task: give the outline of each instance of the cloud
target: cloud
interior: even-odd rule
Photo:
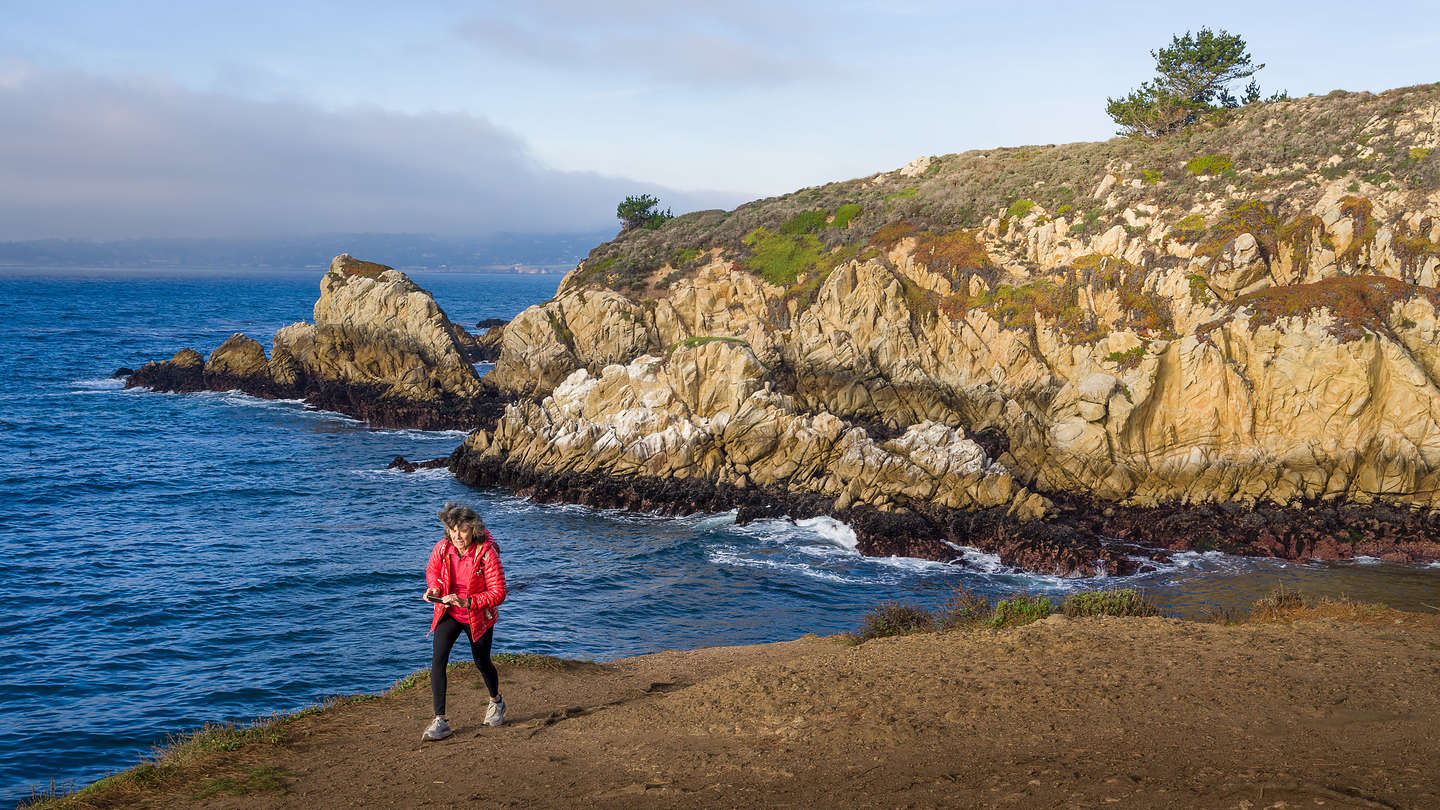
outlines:
[[[595,72],[642,78],[655,83],[710,90],[761,87],[839,79],[850,73],[844,63],[821,52],[829,38],[812,15],[769,3],[735,0],[726,4],[679,2],[660,4],[622,0],[601,3],[578,0],[537,0],[527,3],[500,4],[456,26],[457,36],[489,54],[555,70]]]
[[[75,237],[100,239],[151,236],[265,236],[327,232],[405,232],[476,236],[497,232],[554,232],[592,230],[614,225],[614,205],[627,194],[648,192],[678,212],[739,203],[734,194],[687,193],[614,177],[550,169],[538,162],[520,137],[479,116],[438,113],[411,115],[376,109],[323,110],[300,102],[264,102],[189,90],[159,80],[117,80],[33,69],[8,71],[0,85],[0,107],[6,114],[0,133],[0,239]]]

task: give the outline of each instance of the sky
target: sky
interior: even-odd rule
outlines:
[[[1167,45],[1172,35],[1206,26],[1242,35],[1264,69],[1257,76],[1263,90],[1301,95],[1338,89],[1375,91],[1440,80],[1440,36],[1432,2],[1390,2],[1361,14],[1352,3],[1154,2],[1025,3],[728,0],[724,3],[639,0],[529,0],[525,2],[213,2],[0,0],[0,240],[47,238],[254,237],[340,232],[399,232],[470,236],[499,232],[579,232],[616,225],[613,206],[628,194],[651,193],[678,214],[899,168],[913,158],[981,148],[1106,139],[1115,131],[1104,110],[1107,97],[1123,95],[1154,72],[1149,50]]]

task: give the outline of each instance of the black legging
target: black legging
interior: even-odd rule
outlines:
[[[472,637],[470,627],[459,622],[448,613],[440,621],[434,630],[431,675],[432,696],[435,716],[445,715],[447,680],[446,671],[451,649],[462,632],[469,638],[473,657],[491,697],[498,697],[498,674],[490,658],[490,652],[493,639],[493,625],[477,640]]]

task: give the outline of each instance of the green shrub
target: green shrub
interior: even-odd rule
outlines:
[[[1184,168],[1187,173],[1193,176],[1222,174],[1224,172],[1233,170],[1234,166],[1230,156],[1222,154],[1207,154],[1195,157],[1186,163]]]
[[[794,235],[815,233],[825,228],[829,215],[825,210],[806,210],[793,216],[780,227],[780,233]]]
[[[1067,598],[1062,608],[1064,615],[1072,617],[1107,616],[1154,616],[1158,614],[1158,609],[1137,590],[1123,589],[1085,592],[1073,594]]]
[[[1147,185],[1156,185],[1162,180],[1163,174],[1160,170],[1146,169],[1141,172],[1142,178],[1142,182]]]
[[[937,623],[940,628],[947,630],[972,628],[983,624],[990,619],[993,610],[989,600],[962,587],[956,589],[948,599],[939,606],[937,613]]]
[[[992,617],[985,623],[990,627],[998,629],[1025,625],[1044,618],[1053,612],[1053,604],[1048,597],[1022,594],[999,601],[994,607]]]
[[[1147,349],[1143,343],[1123,352],[1118,351],[1109,353],[1106,358],[1110,362],[1117,363],[1121,369],[1132,369],[1138,366],[1140,362],[1143,358]]]
[[[914,197],[919,191],[919,186],[912,186],[901,190],[885,195],[884,200],[889,201],[897,199],[909,199]]]
[[[816,237],[810,234],[793,234],[773,233],[760,227],[744,238],[744,244],[751,248],[752,254],[745,262],[745,266],[771,283],[784,287],[794,285],[800,273],[816,270],[824,258],[824,251]]]
[[[1019,199],[1012,203],[1007,209],[1004,215],[1007,218],[1013,218],[1022,219],[1037,205],[1034,201],[1026,199]]]
[[[691,248],[693,249],[678,249],[671,258],[669,263],[672,267],[679,268],[689,264],[702,255],[703,251]]]
[[[1429,148],[1414,147],[1409,150],[1409,157],[1411,161],[1419,162],[1425,159],[1432,153],[1433,149]]]
[[[829,226],[836,228],[846,228],[855,217],[860,214],[863,208],[860,204],[854,203],[849,203],[838,207],[835,211],[833,219]]]
[[[1208,305],[1212,300],[1212,296],[1210,292],[1206,278],[1202,275],[1193,273],[1186,276],[1189,287],[1190,296],[1193,302],[1203,305]]]
[[[921,607],[892,601],[886,601],[873,608],[864,618],[859,638],[862,642],[871,639],[929,631],[935,628],[935,617],[928,611]]]

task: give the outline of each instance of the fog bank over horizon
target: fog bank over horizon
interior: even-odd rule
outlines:
[[[496,233],[575,233],[618,227],[614,207],[627,194],[650,193],[677,213],[707,208],[730,208],[748,198],[733,193],[678,191],[631,179],[549,168],[535,158],[522,136],[479,116],[457,113],[399,113],[375,107],[328,110],[298,101],[258,101],[217,93],[198,92],[156,79],[109,79],[72,71],[46,71],[26,66],[0,74],[0,109],[7,111],[0,132],[0,241],[70,238],[101,240],[140,238],[267,238],[320,233],[410,233],[478,237]]]

